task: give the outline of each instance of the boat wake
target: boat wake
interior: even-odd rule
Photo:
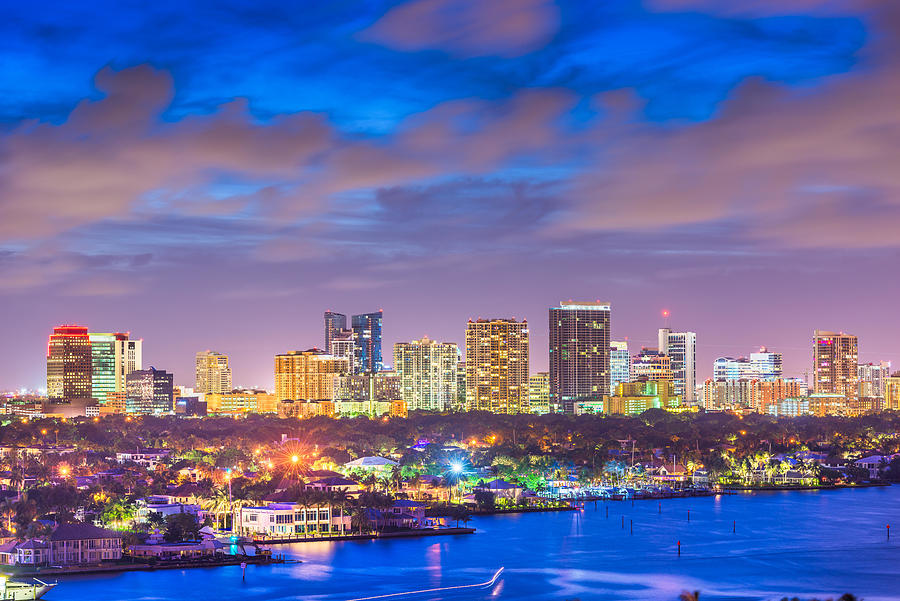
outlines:
[[[503,571],[505,567],[500,567],[495,573],[492,578],[484,582],[474,584],[435,588],[425,589],[413,591],[386,594],[352,599],[347,601],[369,601],[379,599],[391,599],[404,597],[421,594],[427,594],[470,589],[489,588],[495,584]]]

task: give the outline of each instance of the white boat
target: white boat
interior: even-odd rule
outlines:
[[[55,587],[58,583],[49,584],[36,579],[32,583],[12,581],[8,581],[6,577],[0,576],[0,601],[29,601],[41,599],[41,597]]]

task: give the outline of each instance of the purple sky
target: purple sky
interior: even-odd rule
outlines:
[[[598,3],[533,0],[383,0],[359,7],[336,3],[299,15],[241,5],[163,2],[147,12],[121,12],[114,2],[110,22],[98,23],[89,11],[64,3],[42,15],[13,12],[0,32],[0,152],[0,301],[5,336],[0,351],[0,389],[44,386],[46,340],[54,324],[86,324],[94,331],[128,331],[144,340],[144,364],[174,371],[177,384],[193,384],[193,354],[208,347],[231,355],[235,384],[272,386],[273,354],[322,344],[322,312],[328,308],[349,314],[384,309],[385,358],[394,342],[423,336],[462,343],[467,318],[516,316],[530,321],[532,372],[547,368],[547,307],[566,299],[611,301],[614,338],[654,346],[663,308],[671,310],[670,327],[698,332],[698,378],[709,377],[715,356],[748,354],[761,344],[784,353],[787,373],[800,376],[811,365],[811,336],[815,327],[858,334],[862,361],[900,360],[896,299],[900,296],[900,9],[893,0],[656,0]]]

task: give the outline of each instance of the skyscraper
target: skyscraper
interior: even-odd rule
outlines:
[[[900,410],[900,372],[896,372],[889,377],[885,379],[884,402],[884,410]]]
[[[75,325],[65,325],[54,328],[48,340],[47,361],[47,394],[49,399],[59,402],[70,402],[74,399],[92,398],[92,350],[87,328]]]
[[[102,406],[113,400],[119,401],[124,400],[126,391],[126,377],[129,373],[142,369],[142,340],[131,340],[128,333],[89,333],[92,356],[92,395]]]
[[[676,395],[681,396],[684,402],[689,403],[695,401],[696,375],[696,334],[692,332],[673,332],[667,328],[659,328],[658,333],[659,352],[668,355],[671,359],[671,365]]]
[[[765,381],[772,381],[782,376],[783,372],[783,358],[781,353],[770,352],[766,347],[761,347],[757,353],[750,353],[750,360],[752,377]]]
[[[382,345],[382,333],[383,311],[352,316],[352,330],[355,347],[355,373],[379,372],[383,368]]]
[[[848,399],[856,399],[858,392],[858,346],[857,337],[852,335],[827,331],[815,330],[813,343],[814,363],[814,392],[818,394],[839,394]]]
[[[632,381],[637,381],[638,379],[666,381],[673,382],[674,378],[671,365],[671,357],[661,352],[655,348],[642,347],[640,353],[632,358],[631,367],[631,373]]]
[[[336,334],[341,332],[347,330],[347,316],[344,314],[333,312],[329,310],[324,313],[324,350],[329,351]]]
[[[723,381],[745,379],[750,379],[753,374],[753,367],[749,359],[742,357],[738,358],[728,357],[720,357],[715,360],[713,371],[715,381]]]
[[[126,376],[126,412],[130,414],[150,414],[157,415],[169,413],[174,411],[173,380],[173,374],[152,367],[147,370],[133,371]]]
[[[334,334],[331,340],[330,347],[325,350],[335,357],[342,357],[347,359],[349,373],[355,373],[355,345],[351,330],[340,330]]]
[[[549,372],[539,372],[530,376],[529,381],[529,412],[540,415],[550,413],[550,377]]]
[[[881,361],[877,364],[872,363],[858,364],[859,397],[884,397],[885,393],[885,383],[891,372],[891,361]]]
[[[195,392],[200,393],[224,394],[232,391],[232,373],[227,355],[215,351],[205,350],[197,353],[195,359]]]
[[[341,375],[347,374],[349,370],[348,361],[344,358],[337,358],[317,349],[312,349],[305,351],[291,351],[275,356],[275,378],[276,400],[334,400],[334,380]]]
[[[498,413],[518,413],[528,411],[529,349],[529,336],[527,321],[518,322],[514,319],[479,319],[467,322],[466,337],[466,398],[468,410],[483,410]]]
[[[598,302],[562,302],[559,307],[550,307],[549,312],[549,352],[551,409],[555,412],[574,414],[575,402],[582,400],[600,400],[610,392],[610,304]]]
[[[623,383],[631,382],[631,357],[629,353],[627,341],[612,341],[610,344],[610,372],[611,376],[610,389],[610,395],[615,394],[617,389],[618,384]]]
[[[423,336],[423,340],[394,343],[394,369],[400,377],[401,397],[406,404],[408,410],[446,411],[452,409],[456,402],[457,390],[457,373],[459,358],[459,349],[456,343],[439,343]]]

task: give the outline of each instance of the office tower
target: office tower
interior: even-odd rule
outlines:
[[[55,328],[49,337],[47,355],[47,397],[54,401],[70,402],[74,399],[92,398],[92,350],[87,328],[75,325],[64,325]]]
[[[605,414],[614,414],[638,415],[649,409],[668,409],[677,408],[681,403],[680,397],[674,393],[674,383],[670,380],[644,380],[618,384],[616,394],[603,401]]]
[[[858,345],[856,336],[840,333],[818,330],[814,331],[814,392],[818,394],[837,394],[849,399],[857,399],[858,389]]]
[[[631,381],[631,357],[628,350],[628,345],[626,341],[612,341],[610,344],[610,371],[611,377],[610,394],[615,394],[618,384]]]
[[[721,381],[745,379],[751,379],[753,376],[753,367],[749,359],[742,357],[738,358],[726,357],[720,357],[715,360],[713,371],[714,374],[713,379],[716,381]]]
[[[479,410],[511,414],[527,411],[529,367],[529,333],[526,321],[518,322],[514,319],[480,319],[467,322],[466,337],[466,402],[468,410]]]
[[[352,334],[352,330],[343,329],[335,332],[331,340],[330,347],[325,350],[335,357],[342,357],[347,359],[349,373],[355,373],[355,345]]]
[[[891,361],[882,361],[877,364],[872,363],[860,364],[857,369],[859,384],[859,397],[884,397],[886,379],[890,376],[891,365]]]
[[[542,415],[550,412],[550,376],[549,372],[539,372],[530,376],[529,381],[529,409],[531,413]]]
[[[327,352],[330,350],[332,342],[337,334],[347,330],[347,316],[339,313],[333,312],[329,310],[324,313],[324,348]]]
[[[400,377],[401,387],[401,397],[405,402],[408,410],[447,411],[455,405],[457,394],[457,373],[459,357],[459,349],[456,343],[439,343],[425,337],[406,343],[402,342],[394,344],[394,369]]]
[[[349,372],[349,365],[347,359],[335,357],[317,349],[312,349],[305,351],[291,351],[275,356],[275,387],[277,400],[334,400],[334,379]]]
[[[555,412],[573,414],[575,402],[581,400],[601,400],[610,390],[610,303],[562,302],[559,307],[550,307],[549,312],[549,352],[551,409]]]
[[[352,332],[355,345],[355,373],[379,372],[383,368],[382,347],[382,332],[383,310],[377,312],[352,316]]]
[[[695,398],[696,380],[696,334],[692,332],[673,332],[667,328],[659,328],[658,335],[659,351],[670,357],[676,396],[680,396],[686,402],[693,402]]]
[[[197,353],[195,359],[195,388],[198,393],[224,394],[232,391],[232,373],[227,355],[215,351],[205,350]]]
[[[642,347],[640,353],[632,358],[631,367],[631,373],[632,381],[636,381],[639,379],[659,381],[668,381],[674,383],[674,379],[671,364],[671,358],[655,348]]]
[[[169,413],[174,411],[173,380],[173,374],[151,367],[150,369],[133,371],[126,376],[126,412],[130,414],[150,414],[157,415]]]
[[[782,366],[783,362],[783,358],[781,353],[770,352],[766,347],[761,347],[757,353],[750,353],[750,369],[752,377],[765,381],[772,381],[782,376],[783,372]]]
[[[131,340],[128,333],[89,333],[92,357],[92,395],[102,406],[114,401],[121,401],[125,398],[126,386],[126,376],[131,372],[142,369],[142,340]]]
[[[896,372],[885,380],[884,397],[884,410],[900,410],[900,372]]]

